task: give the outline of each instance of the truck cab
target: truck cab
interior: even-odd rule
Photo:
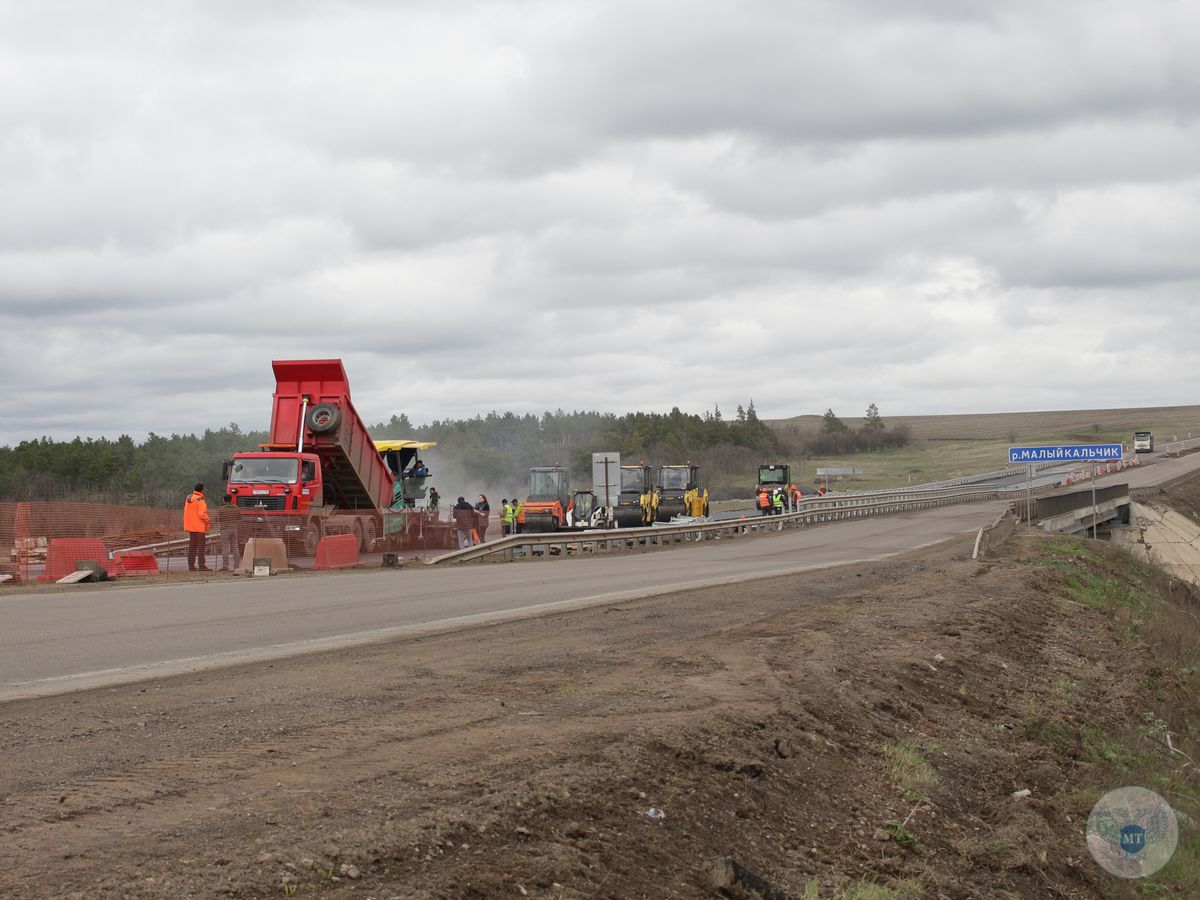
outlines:
[[[1135,453],[1150,453],[1154,452],[1154,441],[1153,434],[1148,431],[1140,431],[1134,433],[1134,449]]]
[[[309,555],[315,553],[316,541],[320,538],[319,530],[310,535],[306,533],[307,520],[312,508],[324,506],[324,492],[320,457],[316,454],[273,451],[236,453],[224,466],[225,494],[228,501],[238,509],[247,525],[264,527],[247,529],[247,534],[278,535]]]
[[[231,502],[240,509],[279,510],[302,510],[322,503],[322,487],[319,458],[311,454],[262,452],[238,454],[226,465],[227,493]]]

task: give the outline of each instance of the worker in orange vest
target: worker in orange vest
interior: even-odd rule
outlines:
[[[210,525],[210,519],[204,493],[204,483],[197,483],[193,491],[184,502],[184,529],[188,534],[189,541],[187,555],[188,571],[210,571],[206,564],[205,549],[206,534]]]
[[[757,505],[760,511],[760,515],[764,516],[772,514],[772,503],[771,494],[767,491],[763,490],[758,492],[757,499]]]

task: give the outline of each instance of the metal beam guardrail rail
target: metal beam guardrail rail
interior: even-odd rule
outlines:
[[[980,529],[977,535],[972,556],[974,560],[986,555],[1009,539],[1018,521],[1017,517],[1011,508],[1003,511],[992,524]]]
[[[896,494],[955,488],[1009,478],[1022,477],[1028,474],[1028,466],[1019,466],[934,482],[896,488],[885,492],[889,494]],[[1062,462],[1042,462],[1034,464],[1035,472],[1061,466]],[[844,493],[855,495],[869,495],[882,493],[876,490],[859,492],[849,491]]]
[[[916,495],[906,492],[894,492],[872,496],[853,495],[804,500],[805,508],[792,513],[717,521],[705,521],[652,527],[511,535],[498,540],[451,552],[427,561],[427,565],[467,562],[490,558],[508,561],[518,558],[545,558],[587,553],[603,553],[717,539],[788,528],[958,504],[998,499],[1001,493],[993,489],[926,491]]]

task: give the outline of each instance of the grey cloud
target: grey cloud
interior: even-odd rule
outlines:
[[[234,420],[249,428],[266,425],[271,357],[344,357],[362,414],[374,422],[401,410],[418,421],[497,410],[732,408],[752,395],[764,416],[836,409],[857,415],[872,400],[887,414],[1182,402],[1194,400],[1197,267],[1200,62],[1194,38],[1200,17],[1189,4],[919,2],[685,3],[303,3],[281,6],[210,3],[91,5],[50,1],[0,10],[0,379],[22,387],[0,399],[0,444],[42,434],[198,431]],[[1122,366],[1126,348],[1150,360],[1135,370]]]
[[[585,98],[589,116],[605,123],[605,130],[629,135],[692,136],[737,132],[787,143],[929,135],[943,137],[984,132],[1019,130],[1147,110],[1194,119],[1200,97],[1200,67],[1183,31],[1170,30],[1171,24],[1188,25],[1188,11],[1174,6],[1160,19],[1148,18],[1116,3],[1011,4],[995,19],[891,18],[884,7],[853,16],[840,4],[813,3],[708,5],[701,10],[686,4],[642,4],[614,9],[560,49],[563,77],[545,82],[550,109],[564,114]],[[677,28],[686,16],[689,28]]]

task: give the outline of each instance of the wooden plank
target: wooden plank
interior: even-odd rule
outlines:
[[[73,584],[94,578],[96,574],[91,570],[77,570],[57,580],[56,584]]]

